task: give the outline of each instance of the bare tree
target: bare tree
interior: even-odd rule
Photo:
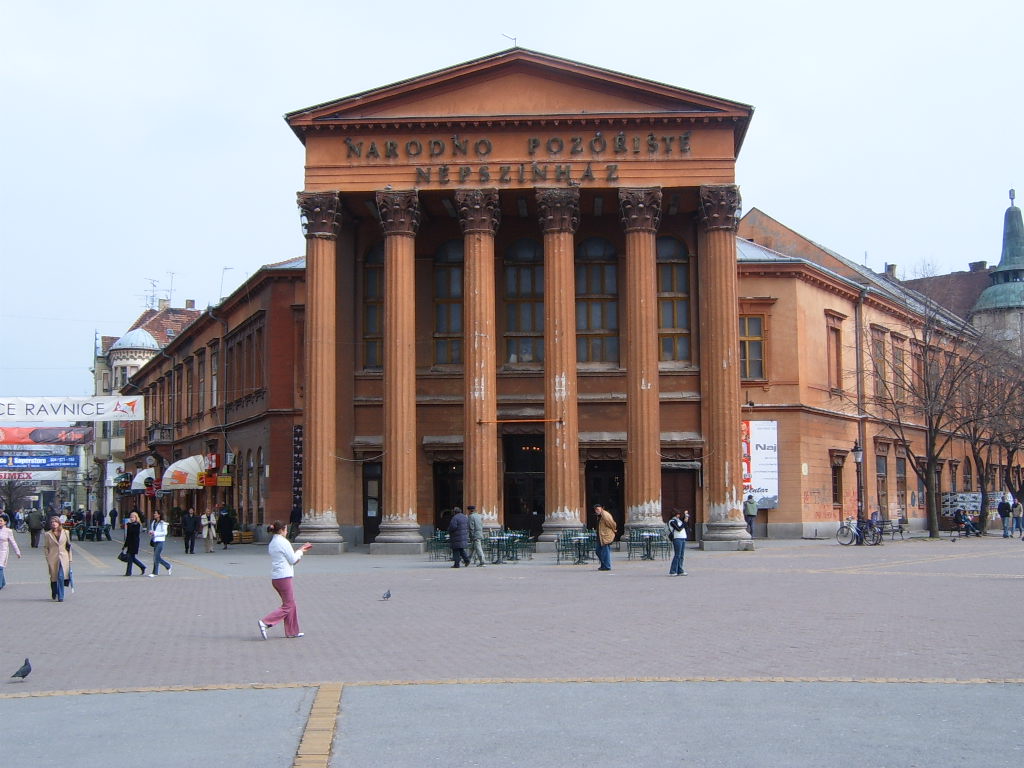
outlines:
[[[24,506],[34,489],[33,483],[22,480],[5,480],[0,482],[0,500],[4,509],[9,515],[13,516],[14,511]]]

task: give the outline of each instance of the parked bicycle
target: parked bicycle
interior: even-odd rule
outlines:
[[[850,516],[838,529],[836,536],[838,543],[845,546],[855,543],[869,545],[879,545],[882,540],[881,528],[869,519],[858,520]]]

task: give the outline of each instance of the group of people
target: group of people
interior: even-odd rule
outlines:
[[[1001,519],[1003,538],[1012,538],[1015,533],[1024,540],[1024,505],[1010,494],[1006,494],[997,507],[997,511]]]
[[[486,564],[483,551],[484,523],[482,516],[473,505],[467,505],[468,516],[459,507],[455,507],[448,527],[449,541],[453,556],[453,568],[460,568],[460,563],[467,568],[473,560],[478,567],[482,567]],[[471,551],[471,555],[467,553],[467,549]]]

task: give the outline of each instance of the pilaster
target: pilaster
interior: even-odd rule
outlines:
[[[661,190],[657,188],[622,189],[619,193],[621,219],[626,233],[625,329],[627,336],[622,348],[625,357],[627,400],[627,432],[625,480],[626,528],[662,527],[659,388],[658,317],[656,262],[656,235],[661,216]]]
[[[541,541],[554,541],[563,529],[584,527],[581,519],[580,466],[578,447],[578,422],[575,307],[574,234],[579,224],[579,192],[577,188],[537,189],[537,197],[544,242],[545,301],[544,355],[545,429],[545,500],[546,512]]]
[[[741,541],[750,539],[742,514],[742,470],[739,348],[737,343],[738,319],[737,258],[735,237],[740,203],[739,189],[734,185],[708,185],[700,187],[700,219],[698,253],[700,320],[702,430],[710,447],[704,456],[703,479],[707,528],[704,537],[707,542]]]
[[[494,236],[500,221],[499,195],[497,189],[469,189],[455,191],[456,206],[464,236],[464,313],[465,317],[463,350],[464,372],[464,505],[474,504],[486,523],[498,525],[501,520],[497,428],[494,251]]]

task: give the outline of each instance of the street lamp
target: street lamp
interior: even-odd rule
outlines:
[[[855,463],[856,477],[857,511],[858,526],[864,520],[863,508],[863,460],[864,452],[858,441],[855,441],[851,451]]]

